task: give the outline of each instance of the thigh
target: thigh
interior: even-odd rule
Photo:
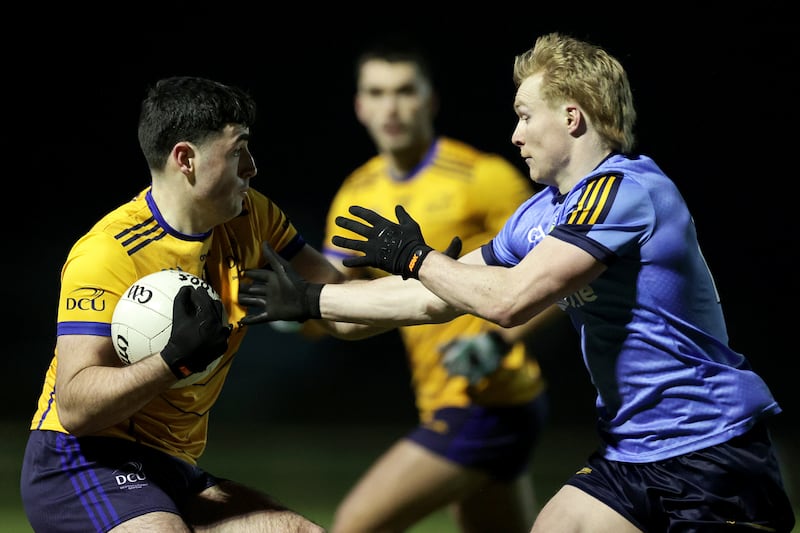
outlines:
[[[182,520],[173,494],[166,490],[163,481],[168,478],[186,478],[181,474],[176,474],[174,459],[154,451],[149,451],[130,442],[106,438],[78,438],[54,431],[32,431],[26,447],[20,481],[20,490],[25,511],[34,530],[53,532],[107,532],[136,517],[150,515],[149,519],[169,531],[181,531]]]
[[[153,512],[146,514],[137,516],[126,521],[110,530],[109,533],[138,533],[147,532],[172,533],[192,533],[192,531],[186,524],[180,515],[166,512]]]
[[[598,451],[589,457],[584,467],[566,482],[600,501],[643,530],[654,531],[734,531],[763,530],[789,532],[794,523],[791,505],[783,487],[778,466],[766,428],[758,426],[747,433],[717,445],[664,460],[650,463],[627,463],[607,460]]]
[[[193,526],[193,531],[199,533],[234,531],[239,533],[256,532],[270,532],[325,533],[319,525],[295,512],[271,496],[261,491],[230,480],[222,479],[217,484],[208,488],[186,501],[183,509],[187,522]]]
[[[464,467],[480,470],[499,481],[512,482],[528,470],[533,450],[539,439],[547,409],[547,399],[545,395],[541,395],[527,404],[511,406],[486,406],[472,405],[465,407],[445,407],[434,412],[432,419],[422,424],[408,435],[408,439],[431,451]]]
[[[426,449],[411,441],[401,440],[388,449],[365,473],[347,495],[336,511],[331,533],[360,532],[387,530],[402,530],[417,522],[423,517],[474,490],[488,479],[483,473],[465,468]]]
[[[577,533],[589,531],[593,533],[637,533],[641,531],[630,522],[606,504],[577,488],[566,484],[548,501],[536,518],[531,533]]]

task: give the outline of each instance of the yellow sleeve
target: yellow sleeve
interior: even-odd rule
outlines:
[[[489,233],[496,234],[510,217],[522,203],[533,195],[534,189],[531,180],[507,160],[495,154],[487,154],[476,162],[474,173],[475,177],[475,185],[472,190],[474,197],[473,201],[483,207],[475,212],[482,212],[484,216],[484,226]]]

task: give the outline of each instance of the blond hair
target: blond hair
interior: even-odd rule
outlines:
[[[600,47],[555,32],[538,37],[533,48],[515,57],[513,73],[514,82],[518,88],[524,80],[535,74],[542,73],[542,96],[546,102],[553,104],[567,100],[574,100],[589,117],[591,123],[610,149],[627,154],[633,151],[635,143],[633,129],[636,117],[632,94],[626,72],[619,61]]]

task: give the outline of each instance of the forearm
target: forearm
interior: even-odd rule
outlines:
[[[440,253],[434,251],[429,254],[419,272],[419,279],[426,288],[444,300],[452,306],[470,314],[478,316],[507,328],[520,325],[549,306],[555,300],[546,292],[546,283],[537,283],[533,279],[527,280],[527,285],[521,285],[514,277],[510,268],[480,264],[472,264],[454,260]]]
[[[330,284],[323,287],[320,297],[320,309],[323,319],[342,322],[350,322],[389,329],[399,326],[446,322],[463,313],[454,308],[429,291],[416,280],[404,280],[398,276],[389,276],[369,281],[356,281],[340,284]],[[341,333],[349,329],[354,330],[359,329],[341,325],[335,327]]]
[[[91,366],[83,369],[66,382],[57,384],[58,396],[57,407],[61,424],[72,434],[78,436],[90,434],[125,420],[141,409],[156,396],[174,384],[176,379],[162,358],[157,354],[126,367]]]
[[[503,326],[510,327],[521,325],[562,299],[584,288],[607,268],[587,252],[576,246],[551,237],[546,237],[516,265],[511,267],[488,266],[476,263],[479,257],[471,255],[456,261],[438,252],[430,252],[419,270],[419,280],[431,291],[453,306]]]

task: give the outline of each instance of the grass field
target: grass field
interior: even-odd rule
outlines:
[[[246,435],[217,426],[212,429],[209,446],[201,464],[210,471],[263,489],[294,509],[325,526],[330,524],[335,505],[364,469],[395,439],[407,428],[399,427],[283,426]],[[534,459],[532,467],[535,486],[541,501],[550,496],[590,451],[596,442],[591,427],[552,427],[548,429]],[[3,437],[0,441],[0,533],[32,533],[20,505],[18,486],[20,463],[26,435],[23,424],[0,424]],[[445,512],[438,512],[413,528],[408,533],[457,533]],[[797,456],[792,454],[792,460],[785,465],[790,491],[794,499],[796,509],[800,509],[796,487],[798,468]],[[796,450],[798,446],[797,433],[780,434],[780,450]],[[800,533],[800,525],[793,531]]]

